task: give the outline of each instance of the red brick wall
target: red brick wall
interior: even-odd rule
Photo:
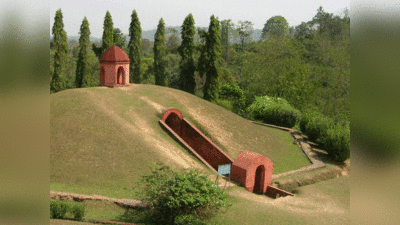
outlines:
[[[233,163],[233,160],[220,149],[191,123],[185,119],[179,110],[173,108],[168,110],[162,115],[161,119],[184,141],[198,154],[209,164],[218,172],[218,165]]]

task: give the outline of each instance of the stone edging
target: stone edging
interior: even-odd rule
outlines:
[[[138,200],[125,199],[121,199],[109,198],[104,196],[92,195],[94,196],[71,193],[62,192],[50,191],[50,197],[51,199],[60,200],[74,200],[80,202],[84,201],[85,200],[98,200],[114,202],[116,204],[124,207],[135,208],[144,208],[147,206],[146,203]]]
[[[303,172],[310,171],[315,169],[322,168],[326,166],[318,157],[316,153],[313,151],[311,146],[307,143],[306,142],[302,136],[301,136],[299,131],[289,128],[281,127],[273,125],[261,123],[260,122],[250,121],[251,122],[255,124],[266,126],[286,131],[288,131],[290,134],[301,147],[304,152],[310,161],[311,161],[312,165],[300,168],[300,169],[290,171],[283,173],[277,174],[272,176],[273,180],[281,177],[299,172]]]

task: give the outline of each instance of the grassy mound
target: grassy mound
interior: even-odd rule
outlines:
[[[175,107],[181,111],[186,119],[191,122],[232,158],[236,159],[244,150],[252,151],[265,155],[274,162],[274,174],[301,168],[311,164],[300,148],[294,144],[291,136],[286,132],[254,124],[223,108],[195,96],[179,90],[151,85],[138,84],[132,84],[128,87],[114,88],[98,87],[67,90],[51,95],[51,151],[50,155],[51,169],[51,190],[72,192],[84,194],[95,194],[118,198],[134,198],[133,193],[130,189],[133,183],[139,180],[141,174],[149,174],[147,165],[154,162],[161,162],[173,168],[186,168],[191,167],[198,168],[206,174],[211,173],[201,162],[194,157],[162,129],[158,122],[162,113],[163,108]]]

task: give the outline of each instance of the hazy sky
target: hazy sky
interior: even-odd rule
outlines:
[[[350,0],[304,0],[300,1],[288,0],[273,1],[269,0],[258,1],[232,0],[198,0],[194,1],[184,0],[106,0],[50,0],[50,34],[54,21],[55,12],[61,7],[63,15],[64,28],[68,36],[78,36],[80,27],[83,19],[86,16],[89,22],[89,26],[92,36],[101,38],[103,31],[103,23],[106,12],[108,9],[113,19],[114,28],[120,28],[123,34],[128,34],[128,29],[130,24],[132,11],[136,9],[141,25],[143,31],[147,30],[156,29],[159,19],[163,18],[167,26],[181,26],[186,16],[191,12],[195,21],[195,26],[204,27],[208,27],[211,15],[213,14],[219,18],[219,20],[230,19],[235,23],[246,20],[251,21],[254,25],[254,29],[262,29],[267,20],[272,17],[278,15],[285,17],[290,26],[295,26],[312,19],[320,5],[327,12],[340,15],[346,7],[350,9]]]

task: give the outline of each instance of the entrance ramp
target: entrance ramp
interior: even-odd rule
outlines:
[[[225,153],[192,124],[184,118],[182,114],[179,110],[174,108],[170,108],[163,113],[159,122],[165,129],[169,132],[183,145],[190,151],[200,160],[211,169],[216,172],[218,171],[218,166],[224,164],[233,164],[233,159]]]

